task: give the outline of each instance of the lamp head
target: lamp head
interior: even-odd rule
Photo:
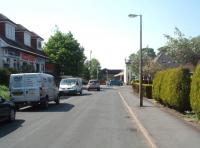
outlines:
[[[137,17],[138,16],[140,15],[133,14],[129,14],[128,17],[133,18]]]

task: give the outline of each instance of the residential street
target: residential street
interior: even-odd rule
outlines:
[[[116,87],[105,87],[105,85],[101,91],[83,91],[83,96],[68,96],[62,97],[60,106],[52,102],[47,110],[29,107],[22,109],[17,113],[17,118],[15,122],[6,124],[6,123],[1,124],[0,129],[0,148],[56,148],[125,148],[145,148],[149,147],[156,148],[199,148],[200,142],[200,130],[192,126],[185,121],[169,113],[165,109],[150,102],[144,99],[144,107],[139,107],[139,101],[138,97],[134,95],[130,86]]]
[[[149,144],[130,115],[127,111],[119,94],[118,93],[118,88],[105,88],[100,91],[83,91],[83,96],[70,96],[62,97],[61,104],[56,106],[55,103],[51,103],[48,109],[44,110],[40,108],[25,108],[17,112],[16,122],[1,125],[0,130],[0,148],[64,148],[134,148],[144,148],[149,147]]]

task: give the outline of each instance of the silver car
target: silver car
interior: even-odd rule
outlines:
[[[93,89],[97,89],[95,90],[100,91],[100,82],[97,80],[89,80],[87,87],[87,89],[88,91]]]

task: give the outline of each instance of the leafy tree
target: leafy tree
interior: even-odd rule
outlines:
[[[65,33],[63,33],[57,29],[56,30],[53,36],[50,37],[48,41],[45,45],[44,49],[45,53],[49,56],[50,60],[50,62],[57,64],[58,73],[66,75],[79,76],[82,74],[84,67],[84,62],[86,58],[84,54],[84,48],[80,46],[80,45],[76,39],[73,36],[71,32]]]
[[[101,67],[100,63],[97,59],[93,58],[92,58],[90,62],[89,60],[90,64],[89,62],[90,66],[89,64],[90,70],[90,77],[93,79],[97,78],[97,76],[98,78],[100,73]]]
[[[129,56],[131,66],[131,70],[133,74],[134,75],[138,77],[139,75],[139,54],[136,54],[134,53]]]
[[[194,39],[186,38],[185,35],[177,28],[175,28],[174,35],[176,37],[172,37],[169,35],[164,35],[167,39],[167,52],[174,60],[180,64],[185,65],[183,64],[189,63],[193,63],[191,64],[196,65],[200,56],[200,37],[192,38]]]
[[[167,51],[169,47],[167,46],[163,46],[157,49],[159,53],[161,52],[165,52],[163,53],[167,52]]]
[[[90,62],[87,60],[84,64],[83,74],[83,78],[87,80],[91,79],[90,78],[90,67],[89,69],[90,65]]]
[[[149,70],[148,68],[151,62],[156,56],[154,49],[152,48],[146,47],[148,48],[143,48],[142,51],[142,55],[143,67],[147,67],[145,68],[143,68],[143,73],[144,75],[148,75],[149,74]],[[129,56],[129,58],[131,62],[131,67],[132,71],[135,76],[139,76],[139,70],[140,50],[137,53],[137,54],[134,53]]]

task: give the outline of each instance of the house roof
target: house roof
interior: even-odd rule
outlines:
[[[3,22],[7,21],[13,23],[15,25],[17,24],[15,23],[4,15],[0,13],[0,22],[3,21]]]
[[[22,25],[21,24],[17,24],[16,31],[25,31],[32,32],[30,31]]]
[[[46,54],[42,51],[35,49],[31,47],[29,47],[23,44],[9,39],[1,35],[0,34],[0,38],[1,38],[9,45],[13,48],[19,50],[24,50],[22,51],[26,52],[38,55],[39,56],[47,58]],[[8,46],[4,47],[5,48]]]
[[[16,31],[26,31],[30,32],[32,37],[35,38],[39,38],[43,40],[44,40],[44,39],[35,33],[29,30],[22,25],[21,24],[17,24],[4,15],[0,13],[0,23],[2,21],[3,22],[7,21],[13,23],[15,26],[16,24]]]
[[[21,24],[17,24],[16,31],[20,32],[21,30],[22,32],[26,31],[30,33],[31,33],[32,38],[40,38],[41,40],[45,40],[44,39],[35,33],[29,30],[22,25]]]
[[[41,40],[45,40],[43,38],[38,35],[34,32],[31,32],[32,36],[32,38],[40,38]]]

